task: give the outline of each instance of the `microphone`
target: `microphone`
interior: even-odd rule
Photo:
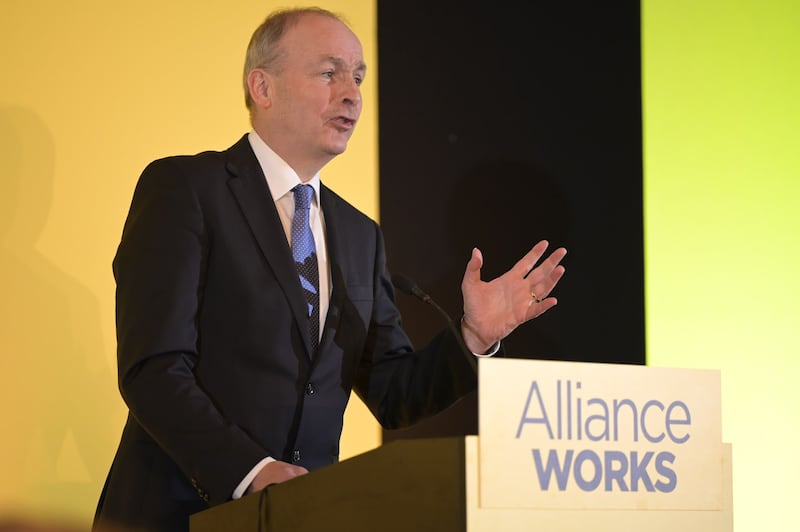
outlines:
[[[434,299],[422,290],[410,279],[400,274],[394,273],[391,277],[392,284],[403,293],[414,296],[433,307],[443,316],[456,340],[462,352],[467,359],[473,371],[477,373],[477,363],[475,355],[468,349],[464,342],[461,332],[456,326],[454,322],[444,309],[438,305]]]

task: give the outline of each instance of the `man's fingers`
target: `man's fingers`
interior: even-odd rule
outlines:
[[[554,271],[559,267],[561,262],[567,253],[565,248],[559,248],[554,251],[540,264],[527,273],[526,278],[535,284],[549,280]]]
[[[530,288],[532,299],[534,294],[538,300],[537,302],[541,301],[548,297],[551,292],[565,273],[565,266],[558,264],[560,265],[555,266],[548,276],[544,278],[539,282],[530,285]]]
[[[471,256],[466,268],[464,278],[464,282],[476,282],[480,281],[480,271],[483,263],[482,252],[477,248],[473,248]]]
[[[558,301],[555,297],[549,297],[538,303],[532,302],[527,312],[526,321],[533,319],[539,316],[548,310],[557,305]]]
[[[522,277],[527,277],[529,273],[533,270],[539,260],[546,250],[549,244],[547,240],[541,240],[529,250],[529,252],[514,266],[513,271],[521,273]]]
[[[266,464],[257,474],[246,491],[249,493],[260,490],[268,486],[281,483],[301,475],[307,474],[308,470],[304,467],[295,465],[280,461],[273,461]]]

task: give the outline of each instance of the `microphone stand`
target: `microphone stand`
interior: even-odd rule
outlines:
[[[432,298],[418,287],[415,283],[406,277],[400,274],[392,274],[392,284],[399,290],[409,295],[413,295],[425,303],[434,307],[445,320],[451,332],[455,337],[460,349],[466,358],[473,371],[477,374],[478,370],[476,357],[468,348],[465,343],[461,332],[456,326],[454,322],[447,312]]]

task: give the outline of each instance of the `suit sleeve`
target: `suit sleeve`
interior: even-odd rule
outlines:
[[[390,429],[409,425],[443,410],[477,387],[477,377],[454,335],[448,330],[441,332],[425,347],[417,351],[412,351],[411,342],[402,328],[401,316],[395,302],[395,293],[387,268],[382,234],[376,223],[375,231],[374,280],[374,304],[367,334],[365,353],[361,360],[356,390],[382,425]]]
[[[168,159],[153,163],[145,169],[137,186],[113,266],[117,286],[116,301],[119,385],[121,393],[133,416],[155,442],[176,462],[193,484],[202,485],[211,504],[226,501],[251,467],[267,453],[243,431],[225,419],[195,377],[193,369],[197,360],[197,314],[201,303],[208,245],[202,210],[196,194],[177,163]]]

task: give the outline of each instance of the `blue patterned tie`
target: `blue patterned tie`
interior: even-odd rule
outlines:
[[[313,351],[316,351],[319,339],[320,308],[319,297],[319,281],[318,266],[315,242],[310,226],[309,217],[311,198],[314,192],[312,185],[296,185],[292,190],[294,194],[295,211],[291,227],[292,253],[301,283],[308,305],[309,330]]]

